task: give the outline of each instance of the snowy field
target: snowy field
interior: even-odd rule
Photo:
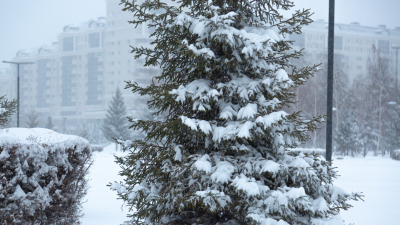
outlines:
[[[364,225],[376,225],[380,224],[389,225],[396,225],[400,224],[400,161],[396,161],[389,158],[375,157],[369,156],[365,158],[359,158],[345,157],[343,160],[334,160],[334,166],[338,168],[341,177],[334,183],[348,191],[363,192],[365,196],[364,202],[350,202],[354,207],[349,210],[341,213],[347,224]],[[122,200],[117,200],[117,195],[106,186],[109,182],[122,180],[118,175],[119,167],[114,161],[115,145],[110,145],[102,152],[93,154],[95,161],[91,169],[90,182],[90,187],[87,197],[87,202],[83,205],[85,215],[82,220],[83,225],[118,225],[129,219],[125,216],[128,212],[128,207],[121,207],[123,203]]]
[[[341,213],[342,218],[346,221],[346,224],[353,223],[356,225],[400,225],[400,161],[396,161],[389,158],[368,156],[365,158],[358,158],[346,157],[342,160],[335,160],[333,164],[338,170],[341,177],[334,183],[348,191],[360,191],[365,195],[364,202],[360,201],[356,202],[350,202],[354,207],[347,211]]]

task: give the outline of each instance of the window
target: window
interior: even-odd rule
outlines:
[[[141,58],[137,58],[139,59],[136,59],[136,63],[139,64],[144,64],[145,63],[145,59]]]
[[[299,35],[300,34],[296,34],[294,33],[290,35],[290,40],[295,42],[292,44],[295,46],[301,47],[305,47],[305,35],[304,33]]]
[[[74,37],[64,37],[63,40],[63,51],[65,52],[74,51]]]
[[[144,38],[138,38],[137,41],[137,43],[151,43],[153,40],[154,39]]]
[[[100,33],[90,33],[88,37],[88,47],[91,48],[99,48],[100,46]]]
[[[390,52],[390,42],[388,41],[383,40],[379,40],[378,43],[378,49],[381,54],[389,54]]]
[[[337,50],[343,50],[343,36],[334,36],[334,49]]]
[[[155,32],[156,28],[154,27],[149,27],[148,31],[149,29],[149,34],[153,34]]]
[[[362,57],[357,57],[357,61],[362,61]]]

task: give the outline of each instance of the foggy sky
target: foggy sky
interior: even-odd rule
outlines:
[[[57,40],[57,36],[62,30],[65,25],[85,22],[90,19],[106,15],[106,0],[4,0],[0,0],[0,62],[4,60],[11,60],[20,49],[27,49],[48,45]],[[400,0],[336,0],[336,9],[335,22],[340,23],[348,23],[356,21],[366,26],[376,26],[384,23],[389,28],[400,26]],[[328,22],[328,4],[329,0],[294,0],[297,9],[306,8],[310,8],[315,13],[312,18],[315,20],[322,19]],[[0,63],[0,68],[8,67],[8,64]]]

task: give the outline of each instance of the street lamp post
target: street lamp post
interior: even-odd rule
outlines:
[[[329,0],[329,17],[328,40],[328,64],[327,87],[327,114],[326,137],[326,160],[331,162],[332,154],[332,120],[333,92],[333,81],[334,49],[334,18],[335,4],[335,0]]]
[[[35,62],[17,62],[3,61],[3,63],[17,64],[17,98],[18,102],[17,107],[17,127],[19,127],[19,117],[20,99],[20,87],[19,89],[20,83],[20,78],[19,74],[20,68],[20,64],[32,64]]]
[[[65,129],[66,129],[65,125],[67,125],[65,123],[66,121],[66,117],[63,117],[63,134],[65,134]]]

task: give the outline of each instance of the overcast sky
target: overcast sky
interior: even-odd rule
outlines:
[[[106,14],[105,0],[0,0],[0,61],[7,60],[11,60],[19,50],[37,47],[44,45],[48,45],[57,40],[57,36],[62,30],[65,25],[84,22],[92,18],[97,18]],[[400,26],[400,0],[336,0],[336,5],[335,22],[340,23],[348,23],[356,21],[366,26],[376,26],[384,23],[389,28]],[[328,4],[329,0],[293,0],[297,8],[310,8],[314,13],[313,20],[322,19],[328,22]],[[9,66],[7,64],[0,63],[0,69]]]

